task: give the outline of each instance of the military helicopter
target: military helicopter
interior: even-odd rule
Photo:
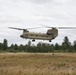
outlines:
[[[25,29],[12,27],[8,27],[12,29],[23,30],[22,36],[21,34],[20,37],[23,38],[28,39],[32,39],[33,43],[35,40],[35,39],[44,40],[49,40],[49,42],[50,42],[58,36],[58,29],[76,29],[76,27],[54,27],[44,26],[51,29],[48,29],[46,33],[41,33],[31,32],[27,31],[30,29],[40,28],[42,27],[29,28]]]

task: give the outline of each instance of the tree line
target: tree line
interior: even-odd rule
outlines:
[[[31,44],[31,41],[27,41],[29,42],[25,45],[20,44],[20,45],[15,44],[11,44],[11,46],[8,46],[8,42],[6,38],[5,40],[4,38],[3,43],[0,43],[0,52],[76,52],[76,41],[73,42],[73,44],[70,42],[68,37],[66,36],[65,36],[61,45],[57,43],[55,44],[51,44],[43,43],[39,42],[36,46]]]

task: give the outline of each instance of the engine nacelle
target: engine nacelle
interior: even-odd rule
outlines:
[[[51,28],[53,29],[49,29],[47,32],[47,36],[48,35],[58,36],[58,30],[55,28]]]

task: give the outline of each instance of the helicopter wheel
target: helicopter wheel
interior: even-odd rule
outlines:
[[[48,41],[51,42],[51,40]]]
[[[34,39],[31,41],[34,42],[36,40]]]

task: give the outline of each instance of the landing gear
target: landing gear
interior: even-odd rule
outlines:
[[[33,39],[32,42],[35,42],[35,39]]]
[[[48,41],[51,42],[51,40]]]

